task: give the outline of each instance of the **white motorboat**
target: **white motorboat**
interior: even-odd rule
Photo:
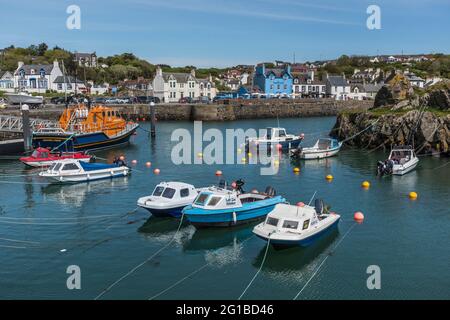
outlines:
[[[138,206],[146,209],[151,212],[153,216],[162,217],[172,216],[177,218],[181,216],[183,208],[191,204],[197,196],[198,192],[194,186],[190,184],[179,182],[160,182],[155,188],[151,195],[139,198],[137,202]]]
[[[302,159],[319,159],[331,157],[336,155],[340,150],[342,143],[335,139],[329,138],[319,138],[313,147],[298,147],[300,148],[290,150],[291,156],[296,157]]]
[[[270,240],[270,244],[275,248],[282,248],[296,246],[300,246],[304,247],[310,245],[321,236],[335,228],[340,220],[340,215],[326,212],[322,201],[317,199],[314,207],[307,205],[301,207],[287,204],[277,204],[272,212],[269,213],[265,221],[259,224],[253,229],[253,233],[262,239],[268,241]]]
[[[377,167],[378,171],[378,175],[403,175],[415,169],[419,161],[414,149],[410,146],[394,146],[391,151],[389,156],[387,160],[383,161],[379,161]]]
[[[247,138],[246,143],[247,147],[252,146],[250,145],[260,146],[262,145],[268,147],[266,148],[273,147],[277,147],[279,144],[283,150],[288,150],[293,148],[297,148],[303,139],[303,136],[299,135],[298,136],[291,134],[287,134],[285,128],[277,127],[268,127],[265,134],[261,137],[253,137]]]
[[[44,96],[34,96],[26,92],[20,92],[16,93],[4,93],[7,98],[10,104],[43,104],[44,100]]]
[[[46,171],[40,172],[39,176],[45,177],[58,182],[67,183],[84,182],[102,179],[120,177],[126,176],[130,173],[131,169],[123,164],[88,163],[73,159],[58,160]]]

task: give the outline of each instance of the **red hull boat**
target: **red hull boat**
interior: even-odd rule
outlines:
[[[74,153],[66,152],[59,152],[53,153],[48,149],[39,147],[33,151],[32,155],[28,157],[21,157],[20,160],[22,162],[26,165],[33,167],[47,167],[53,164],[55,161],[67,159],[76,159],[80,161],[86,162],[90,162],[92,156],[81,152],[72,152]]]

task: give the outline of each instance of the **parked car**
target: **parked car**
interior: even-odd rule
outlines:
[[[104,104],[106,99],[103,97],[97,97],[94,99],[94,103],[99,104]]]
[[[160,103],[160,99],[158,97],[150,96],[137,96],[137,103],[147,104],[148,103],[152,102],[156,103]]]
[[[188,103],[192,103],[193,101],[194,100],[190,97],[183,97],[181,98],[180,98],[178,102],[183,104]]]
[[[50,99],[50,103],[53,104],[64,104],[66,99],[66,97],[62,96],[57,96],[59,97],[54,97]]]
[[[210,101],[209,97],[205,96],[201,96],[196,98],[191,102],[196,103],[210,103]]]

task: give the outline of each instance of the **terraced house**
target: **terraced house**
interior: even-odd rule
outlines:
[[[286,65],[283,67],[270,68],[266,68],[265,64],[258,64],[255,69],[254,81],[254,85],[259,87],[261,89],[262,93],[268,96],[290,96],[292,93],[293,78],[290,71],[291,67],[290,65]]]

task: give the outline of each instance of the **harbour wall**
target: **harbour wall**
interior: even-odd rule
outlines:
[[[337,114],[342,111],[357,110],[364,111],[373,106],[373,101],[367,100],[360,101],[356,100],[338,101],[330,99],[303,99],[295,100],[272,99],[268,100],[238,100],[226,101],[222,104],[159,104],[155,105],[156,111],[156,116],[159,121],[174,120],[181,120],[190,121],[194,120],[209,121],[229,121],[245,119],[272,118],[278,117],[283,118],[319,116],[332,116]],[[150,114],[150,106],[142,104],[113,105],[124,117],[134,120],[149,120]],[[30,110],[30,117],[45,119],[58,119],[64,107],[60,105],[58,106],[47,105],[45,108],[41,109]],[[2,113],[7,113],[13,115],[20,115],[20,110],[3,110]]]

